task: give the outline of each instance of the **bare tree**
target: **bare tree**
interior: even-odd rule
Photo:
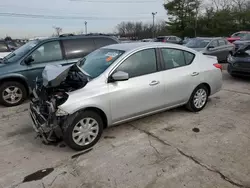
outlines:
[[[233,6],[233,2],[234,0],[216,0],[212,0],[212,6],[217,10],[215,11],[223,10],[227,10],[232,8]],[[236,0],[234,1],[242,1],[240,0]]]
[[[60,27],[55,26],[52,28],[54,28],[57,36],[59,36],[62,31],[62,28]]]
[[[126,35],[126,23],[124,22],[122,22],[116,26],[116,28],[119,34],[123,36]]]

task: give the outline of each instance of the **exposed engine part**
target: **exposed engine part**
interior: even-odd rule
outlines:
[[[67,118],[63,116],[59,117],[56,116],[56,112],[59,106],[63,104],[68,98],[68,94],[66,93],[82,88],[87,84],[88,80],[88,76],[85,75],[77,65],[72,65],[67,67],[49,66],[45,68],[44,72],[47,74],[43,74],[43,79],[36,80],[36,87],[33,91],[33,95],[31,99],[30,109],[31,117],[33,121],[35,127],[34,127],[39,136],[43,138],[44,142],[48,144],[50,142],[55,142],[62,137],[62,127]]]

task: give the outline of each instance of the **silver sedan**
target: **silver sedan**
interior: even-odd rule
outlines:
[[[70,147],[76,150],[80,150],[87,149],[95,145],[101,136],[104,128],[129,121],[169,109],[184,105],[191,111],[196,112],[202,110],[205,106],[209,97],[219,91],[222,86],[222,78],[221,67],[216,57],[204,55],[184,46],[166,43],[125,43],[106,46],[93,52],[80,61],[77,67],[86,75],[88,81],[84,87],[68,92],[64,103],[54,107],[57,124],[63,131],[63,138]],[[49,128],[55,126],[55,121],[53,121],[53,126],[46,124]],[[38,124],[36,126],[39,130]]]

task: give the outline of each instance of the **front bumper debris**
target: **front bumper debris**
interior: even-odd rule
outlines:
[[[50,115],[54,118],[50,119],[51,120],[45,118],[40,112],[38,107],[32,102],[30,102],[30,115],[33,123],[33,127],[35,131],[38,135],[40,137],[43,139],[44,143],[48,144],[52,142],[57,142],[62,136],[62,130],[60,126],[59,127],[60,121],[54,114],[52,114]]]
[[[40,114],[39,110],[35,107],[33,103],[31,101],[30,106],[30,115],[33,123],[33,127],[37,134],[42,137],[44,142],[47,143],[49,143],[49,140],[47,138],[46,131],[42,128],[47,126],[47,121],[42,114]]]

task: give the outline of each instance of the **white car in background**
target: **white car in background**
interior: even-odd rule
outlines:
[[[6,56],[12,52],[12,48],[11,50],[10,48],[4,40],[1,40],[0,43],[0,59],[2,59]]]

